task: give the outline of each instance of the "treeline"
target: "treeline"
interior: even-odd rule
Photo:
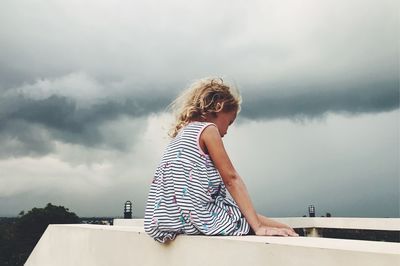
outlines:
[[[62,206],[56,206],[48,203],[45,208],[34,208],[26,213],[22,211],[17,218],[2,218],[0,221],[0,265],[23,265],[27,259],[37,243],[49,224],[69,224],[80,223],[80,219],[75,213],[71,212],[66,208]]]

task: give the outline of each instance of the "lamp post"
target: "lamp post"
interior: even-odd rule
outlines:
[[[309,213],[309,217],[315,217],[315,206],[313,205],[309,205],[308,209]]]
[[[126,201],[124,205],[124,219],[132,219],[132,202],[130,201]]]
[[[320,233],[318,229],[319,228],[312,227],[314,228],[307,228],[306,231],[306,236],[309,237],[321,237]],[[315,217],[315,206],[313,205],[309,205],[308,208],[309,213],[309,217]]]

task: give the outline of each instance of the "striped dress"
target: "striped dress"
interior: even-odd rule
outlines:
[[[199,138],[202,131],[208,126],[214,124],[203,122],[192,122],[182,129],[167,147],[161,161],[156,170],[149,191],[144,220],[144,230],[157,241],[163,243],[167,240],[173,240],[179,234],[230,235],[244,235],[249,232],[250,226],[241,213],[236,203],[230,198],[226,198],[226,188],[219,173],[209,156],[202,151],[199,145]]]

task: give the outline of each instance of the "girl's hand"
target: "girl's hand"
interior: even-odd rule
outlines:
[[[260,226],[256,232],[255,233],[256,235],[261,236],[300,236],[296,233],[295,233],[293,229],[285,228],[268,227],[264,226]]]
[[[294,234],[296,234],[296,236],[300,236],[294,231],[294,229],[288,226],[285,227],[285,228],[292,232]]]

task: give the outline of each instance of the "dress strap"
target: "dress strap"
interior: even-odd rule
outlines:
[[[196,139],[198,150],[200,154],[206,157],[209,157],[209,155],[207,154],[201,149],[199,141],[200,139],[201,134],[204,130],[206,128],[209,126],[213,126],[217,127],[214,123],[208,122],[202,122],[203,124],[199,130],[198,134],[197,132],[197,137]]]

